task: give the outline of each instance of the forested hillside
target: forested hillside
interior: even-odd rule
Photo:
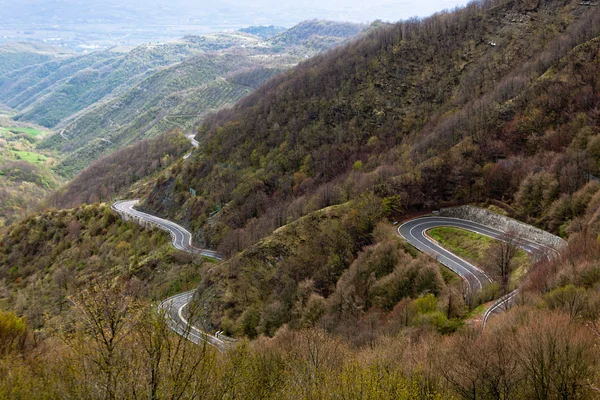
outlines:
[[[72,208],[84,203],[89,204],[100,202],[109,202],[117,196],[122,195],[131,190],[133,185],[140,184],[147,178],[158,172],[162,172],[171,165],[180,161],[184,154],[190,151],[191,147],[189,140],[178,131],[172,131],[150,139],[146,139],[116,151],[93,162],[81,172],[72,180],[58,189],[44,200],[44,205],[62,209]],[[136,198],[141,193],[136,193]]]
[[[157,68],[177,62],[192,54],[202,52],[201,47],[188,42],[181,42],[158,47],[152,46],[141,46],[130,51],[122,52],[112,50],[58,60],[48,63],[33,65],[24,71],[15,71],[11,74],[3,76],[0,85],[0,99],[6,104],[20,111],[16,119],[35,123],[50,128],[56,127],[64,120],[107,96],[120,88],[128,88],[141,80],[144,76]]]
[[[88,287],[89,282],[101,280],[108,281],[119,278],[138,281],[145,299],[160,299],[189,287],[199,279],[202,260],[196,260],[191,256],[177,252],[171,248],[169,236],[159,231],[146,231],[133,224],[122,222],[108,206],[95,204],[78,207],[70,210],[52,210],[27,218],[12,226],[9,234],[3,235],[0,241],[0,304],[3,309],[13,310],[26,317],[31,328],[41,328],[57,315],[70,308],[69,297]]]
[[[0,352],[0,397],[105,398],[426,399],[595,399],[600,395],[600,262],[600,183],[600,8],[575,0],[484,0],[460,9],[389,25],[374,24],[362,37],[270,78],[272,65],[244,65],[244,50],[224,56],[239,61],[240,70],[217,73],[219,58],[201,68],[193,63],[207,55],[201,54],[144,79],[160,89],[175,85],[168,75],[179,70],[183,81],[194,82],[192,68],[224,84],[259,87],[236,104],[207,116],[198,129],[199,148],[187,159],[180,158],[183,139],[178,133],[144,141],[93,164],[53,199],[61,206],[126,192],[132,175],[154,185],[139,207],[190,227],[196,244],[225,253],[224,262],[210,262],[170,248],[167,235],[121,221],[105,204],[36,214],[4,230],[0,238],[0,294],[5,312],[0,313]],[[569,243],[557,257],[526,259],[518,272],[519,289],[509,310],[493,316],[482,328],[481,313],[502,291],[494,282],[471,294],[457,276],[431,258],[417,252],[397,235],[397,223],[442,207],[469,202],[561,234]],[[165,316],[155,312],[156,299],[198,286],[195,300],[187,307],[185,316],[212,333],[219,330],[238,339],[227,352],[194,345],[169,332]],[[479,261],[489,259],[498,243],[485,236],[489,249],[477,254]],[[131,152],[154,160],[125,160]],[[164,163],[155,156],[163,150],[171,153]],[[197,104],[173,101],[191,111]],[[121,169],[128,172],[120,178],[110,178]]]
[[[295,302],[302,297],[304,280],[310,280],[315,296],[322,296],[322,316],[328,316],[334,300],[333,285],[342,286],[341,277],[365,245],[377,244],[371,229],[362,233],[359,248],[348,244],[341,253],[350,252],[345,260],[325,255],[321,261],[299,260],[294,254],[315,255],[338,248],[337,242],[316,239],[325,251],[305,240],[276,251],[259,240],[267,235],[266,243],[277,242],[283,226],[328,206],[355,202],[367,196],[379,216],[387,215],[393,205],[393,219],[405,212],[422,212],[453,203],[492,202],[504,212],[565,236],[584,230],[598,234],[596,218],[592,225],[582,222],[582,215],[593,214],[599,186],[594,180],[600,160],[595,150],[598,128],[599,91],[598,72],[600,10],[571,1],[488,1],[475,3],[453,13],[442,13],[421,21],[414,20],[376,29],[359,41],[317,57],[273,79],[232,107],[208,117],[197,134],[202,150],[191,161],[177,165],[161,179],[141,207],[183,222],[194,230],[197,242],[231,255],[248,248],[210,276],[205,276],[199,292],[211,324],[237,334],[271,333],[284,324],[298,325]],[[341,225],[337,237],[341,242],[356,243],[353,227]],[[371,306],[356,306],[360,310],[351,318],[360,319]],[[388,292],[402,298],[402,284]],[[324,268],[331,274],[324,282],[319,268]],[[239,287],[246,297],[235,298]]]
[[[294,36],[285,36],[285,32],[270,39],[263,39],[240,32],[186,37],[179,41],[160,45],[143,45],[133,49],[115,49],[64,59],[54,60],[0,76],[0,100],[20,112],[14,119],[34,122],[52,128],[58,132],[41,146],[65,154],[64,160],[56,166],[55,172],[70,179],[93,160],[144,138],[149,138],[176,128],[191,131],[207,112],[232,104],[271,77],[304,59],[341,43],[365,29],[363,25],[316,21],[310,21],[294,28]]]
[[[1,61],[0,62],[0,76],[11,71],[19,70],[32,65],[44,63],[48,61],[63,57],[70,57],[74,55],[68,51],[55,47],[31,43],[5,43],[0,46]]]
[[[303,22],[276,36],[272,40],[273,44],[277,46],[302,45],[309,48],[320,48],[324,50],[331,47],[335,42],[334,38],[345,37],[352,37],[358,35],[366,26],[360,24],[350,23],[343,23],[331,21],[326,21],[312,20]]]
[[[144,45],[133,48],[117,48],[78,56],[57,48],[27,44],[6,44],[0,47],[3,60],[0,64],[0,196],[3,200],[0,206],[0,226],[8,225],[34,210],[39,201],[56,188],[63,179],[71,179],[92,162],[144,139],[155,137],[174,130],[189,133],[208,111],[232,104],[273,76],[311,55],[344,41],[365,27],[344,23],[345,30],[334,32],[335,23],[312,21],[295,28],[296,33],[306,31],[303,37],[312,37],[310,44],[292,38],[284,47],[251,35],[238,32],[189,37],[162,45]],[[127,189],[129,184],[166,166],[161,160],[155,167],[153,157],[161,159],[168,153],[173,163],[174,148],[168,145],[162,149],[152,146],[142,151],[147,160],[131,160],[134,164],[146,162],[144,169],[140,164],[134,169],[142,174],[127,174],[125,179],[111,179],[124,176],[110,167],[100,171],[96,167],[79,178],[77,185],[86,189],[71,197],[70,189],[62,189],[70,198],[64,202],[53,197],[50,203],[58,205],[72,205],[94,201]],[[98,173],[104,177],[100,186],[90,179],[98,178]],[[329,32],[320,32],[315,26],[329,26]],[[137,155],[141,148],[134,148],[133,153]],[[32,129],[29,133],[17,129]]]
[[[279,34],[287,30],[285,27],[269,25],[270,26],[252,26],[245,28],[240,29],[239,31],[257,36],[265,39],[270,38]]]
[[[147,200],[145,208],[182,220],[195,229],[202,228],[210,245],[236,251],[251,243],[244,232],[255,231],[254,237],[264,236],[283,223],[320,208],[346,201],[371,190],[380,197],[399,194],[406,209],[432,208],[446,203],[478,201],[488,198],[507,202],[516,214],[546,226],[539,212],[531,212],[526,206],[541,190],[527,189],[543,176],[552,176],[555,190],[542,197],[549,204],[580,189],[598,164],[591,146],[597,133],[598,82],[597,78],[598,9],[570,1],[489,1],[470,5],[454,13],[443,13],[421,21],[409,21],[377,29],[355,43],[319,56],[272,80],[231,108],[212,115],[203,124],[197,137],[203,141],[203,153],[174,172],[178,175],[164,181]],[[217,205],[224,206],[218,222],[205,227],[206,217]],[[187,192],[192,186],[201,196],[191,198]],[[573,216],[553,222],[554,229]],[[230,246],[228,242],[243,243],[240,247]]]

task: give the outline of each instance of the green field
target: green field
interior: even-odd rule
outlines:
[[[449,227],[437,227],[426,232],[430,237],[437,241],[441,246],[459,256],[479,267],[486,270],[487,266],[488,250],[490,246],[495,240],[489,237],[469,231],[457,228]],[[528,254],[524,251],[519,249],[515,258],[515,268],[512,274],[512,281],[514,282],[520,279],[525,273],[530,263]]]
[[[17,156],[17,159],[33,163],[43,163],[47,161],[48,157],[42,154],[32,152],[11,150],[12,153]]]
[[[36,136],[44,135],[44,132],[40,130],[34,128],[18,127],[0,127],[0,133],[6,132],[17,133],[25,133],[33,137],[38,137]]]

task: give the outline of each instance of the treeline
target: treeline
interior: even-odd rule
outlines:
[[[138,182],[178,161],[186,151],[191,151],[191,144],[184,135],[175,130],[152,139],[147,139],[121,149],[92,163],[67,184],[63,186],[45,200],[47,206],[59,208],[72,208],[84,203],[90,204],[98,202],[111,202],[114,197],[129,189],[134,183]]]
[[[284,71],[283,68],[269,68],[262,66],[258,66],[258,67],[243,69],[227,76],[227,80],[234,84],[250,87],[255,89],[274,76]]]
[[[241,32],[248,33],[266,39],[277,35],[287,30],[287,28],[279,26],[269,25],[271,26],[252,26],[238,30]]]
[[[365,27],[365,25],[354,23],[332,21],[316,20],[304,21],[285,31],[276,36],[271,39],[274,44],[283,45],[287,45],[300,44],[312,37],[327,37],[348,38],[358,35]]]

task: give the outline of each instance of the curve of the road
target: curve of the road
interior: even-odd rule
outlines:
[[[474,293],[481,289],[487,284],[492,282],[491,278],[479,268],[447,250],[427,236],[426,231],[436,227],[447,226],[460,228],[490,237],[497,240],[505,240],[507,233],[499,229],[471,221],[454,218],[437,216],[415,218],[398,226],[398,233],[409,243],[422,252],[429,255],[456,273],[466,282],[468,291]],[[170,233],[174,247],[182,251],[219,260],[223,259],[222,255],[210,250],[197,248],[192,245],[192,234],[187,230],[174,222],[134,209],[139,200],[116,201],[112,206],[114,210],[126,219],[133,219],[144,224],[150,224]],[[184,315],[184,310],[193,298],[194,290],[170,297],[159,304],[159,310],[164,310],[169,327],[174,331],[195,343],[205,342],[223,350],[231,339],[217,333],[212,335],[197,328],[188,322]],[[555,248],[521,237],[511,238],[516,245],[531,254],[537,259],[546,258],[552,258],[560,254]],[[483,327],[492,314],[503,311],[512,304],[518,293],[518,288],[497,300],[486,311],[483,316]],[[186,135],[193,147],[198,149],[199,143],[194,139],[194,135]],[[191,151],[183,157],[186,159],[191,155]]]
[[[188,134],[190,135],[186,135],[186,137],[190,142],[195,149],[197,149],[199,146],[199,142],[195,140],[195,134]],[[187,159],[191,156],[192,152],[191,150],[190,152],[186,153],[183,157],[184,160]]]
[[[444,226],[459,228],[490,237],[497,240],[506,240],[507,232],[475,222],[455,218],[435,216],[422,217],[407,221],[398,227],[398,231],[401,237],[420,251],[434,258],[460,276],[466,283],[468,292],[474,293],[480,290],[487,284],[492,282],[491,278],[479,268],[444,248],[429,237],[426,232],[431,229]],[[558,251],[554,248],[522,237],[511,238],[516,245],[531,254],[537,259],[554,257],[558,255]],[[491,315],[504,310],[511,305],[518,293],[517,289],[500,298],[487,309],[483,316],[483,322],[484,326]]]
[[[188,230],[173,222],[135,209],[134,207],[140,200],[124,200],[122,201],[117,201],[110,207],[114,210],[126,220],[133,220],[143,224],[150,224],[168,232],[171,236],[173,246],[179,250],[199,255],[217,260],[223,260],[222,256],[214,251],[194,247],[192,244],[192,235]],[[214,346],[220,350],[224,350],[231,340],[218,332],[214,335],[203,331],[189,323],[185,316],[185,309],[193,298],[195,290],[191,290],[171,297],[161,302],[158,307],[165,315],[168,325],[170,329],[197,344],[203,342],[207,343]]]

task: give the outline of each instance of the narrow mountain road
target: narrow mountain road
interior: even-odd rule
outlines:
[[[184,310],[194,297],[195,290],[193,290],[170,297],[159,304],[159,310],[164,310],[167,323],[170,329],[196,344],[204,342],[214,346],[220,350],[224,350],[227,346],[227,342],[217,336],[206,333],[190,324],[184,316]]]
[[[146,213],[136,210],[134,207],[140,200],[125,200],[115,202],[112,206],[113,209],[122,215],[127,215],[131,218],[136,219],[143,223],[151,224],[170,233],[173,240],[173,246],[178,249],[186,252],[200,255],[218,260],[222,260],[222,256],[214,251],[197,248],[192,245],[192,236],[190,232],[181,226],[171,221]]]
[[[504,240],[507,233],[495,228],[470,221],[453,218],[432,216],[417,218],[406,222],[399,226],[398,231],[400,236],[420,251],[434,258],[457,274],[466,282],[468,291],[474,293],[482,289],[487,284],[491,283],[492,279],[481,269],[447,250],[427,236],[426,232],[431,229],[442,226],[459,228],[481,234],[497,240]],[[513,238],[516,245],[531,254],[537,259],[554,257],[559,254],[555,248],[524,238]],[[498,300],[484,313],[483,320],[484,325],[492,314],[505,310],[514,300],[519,290],[515,290]]]
[[[181,226],[171,221],[146,213],[136,210],[134,207],[140,200],[125,200],[116,202],[110,207],[114,210],[125,220],[133,220],[144,226],[151,225],[168,232],[171,236],[173,245],[176,249],[190,253],[199,255],[222,261],[223,257],[215,251],[197,248],[192,245],[192,236],[190,232]],[[216,347],[220,350],[224,350],[229,340],[216,334],[212,335],[197,328],[188,322],[185,316],[185,309],[192,300],[195,290],[175,295],[163,301],[159,305],[159,309],[164,311],[169,327],[175,332],[185,337],[195,343],[206,342]]]
[[[198,148],[199,146],[199,142],[195,140],[195,134],[190,134],[186,136],[191,143],[194,148]]]
[[[199,146],[199,142],[195,140],[195,134],[190,134],[185,136],[187,137],[187,138],[195,149],[197,149]],[[189,158],[191,156],[192,152],[191,150],[190,152],[186,153],[183,157],[184,160]]]

